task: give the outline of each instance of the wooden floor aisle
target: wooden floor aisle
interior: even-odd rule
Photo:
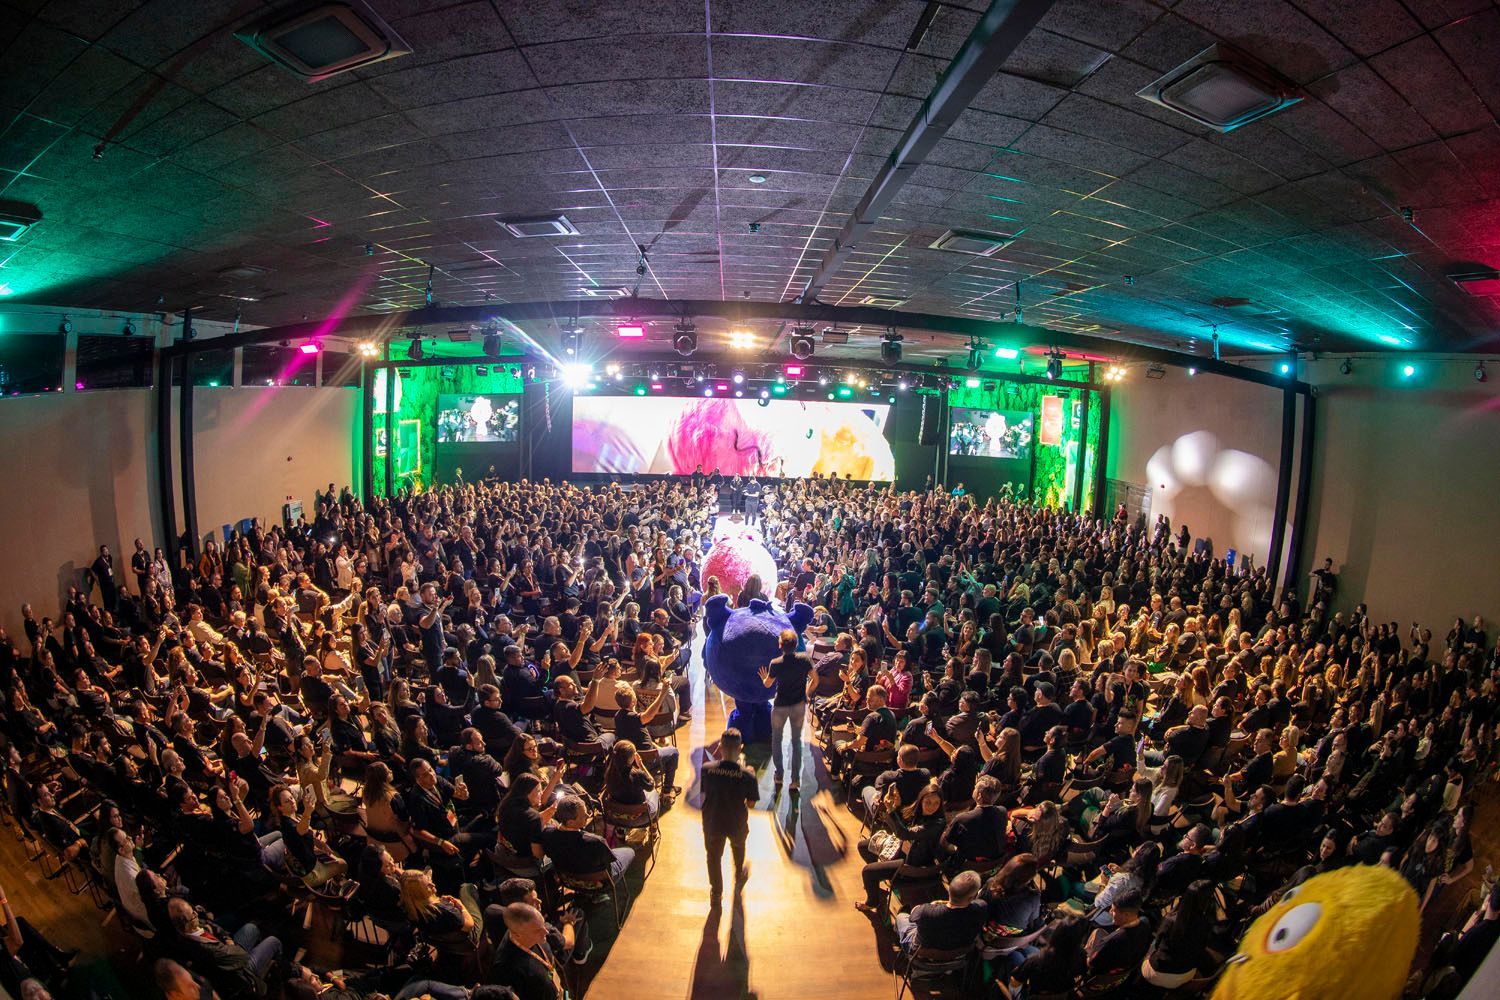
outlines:
[[[720,736],[733,703],[711,688],[706,699],[701,659],[693,657],[694,717],[677,735],[683,757],[678,782],[685,792],[661,820],[661,842],[657,862],[633,906],[622,933],[587,990],[589,1000],[640,998],[723,1000],[754,997],[764,1000],[870,1000],[894,992],[895,981],[880,965],[873,925],[852,906],[862,896],[860,859],[855,849],[860,822],[827,792],[828,776],[810,746],[804,752],[800,809],[786,792],[772,801],[773,777],[765,750],[747,755],[760,773],[762,800],[752,813],[747,853],[753,871],[740,899],[730,896],[730,857],[724,857],[726,894],[722,912],[711,911],[696,776],[708,746]]]

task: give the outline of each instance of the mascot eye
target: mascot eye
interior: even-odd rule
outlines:
[[[1304,939],[1318,923],[1322,908],[1320,903],[1309,902],[1295,906],[1282,915],[1272,928],[1266,939],[1265,947],[1267,952],[1274,953],[1285,951],[1294,947]]]

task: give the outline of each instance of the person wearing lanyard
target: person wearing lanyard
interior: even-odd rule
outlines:
[[[557,969],[557,962],[547,942],[547,927],[539,911],[528,903],[516,902],[504,907],[505,937],[497,947],[486,979],[489,983],[508,986],[514,991],[518,1000],[561,1000],[565,994]]]

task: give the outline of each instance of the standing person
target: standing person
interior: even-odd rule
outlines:
[[[113,558],[108,545],[100,545],[98,555],[91,565],[91,571],[99,588],[101,604],[107,610],[113,612],[117,609],[118,593],[118,585],[114,575],[114,567]]]
[[[131,557],[131,569],[136,577],[139,595],[144,597],[147,589],[147,583],[151,576],[151,556],[141,539],[137,538],[134,542],[134,551]]]
[[[745,857],[749,807],[759,799],[759,788],[754,772],[741,762],[742,734],[732,727],[725,730],[719,742],[718,761],[701,769],[700,781],[705,839],[711,891],[711,902],[717,906],[722,896],[722,857],[726,840],[730,843],[735,869],[735,887],[737,893],[748,878],[749,872]]]
[[[782,742],[782,729],[790,724],[792,773],[790,789],[794,794],[798,791],[802,764],[802,738],[808,698],[816,684],[815,667],[809,655],[797,651],[798,636],[792,629],[785,629],[780,634],[781,654],[758,672],[765,687],[777,686],[771,720],[775,785],[779,791],[785,775]]]

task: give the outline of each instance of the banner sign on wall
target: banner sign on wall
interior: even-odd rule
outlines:
[[[1062,442],[1064,411],[1064,398],[1054,395],[1043,396],[1041,403],[1041,426],[1039,438],[1041,444],[1051,446],[1059,446]]]

